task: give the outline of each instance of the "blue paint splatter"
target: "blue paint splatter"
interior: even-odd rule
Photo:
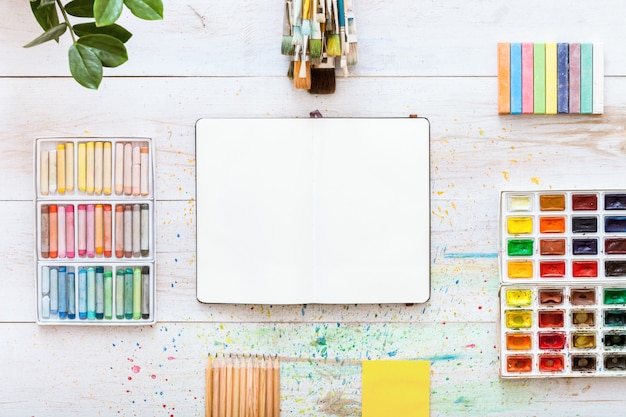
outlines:
[[[444,258],[458,259],[467,258],[497,258],[499,253],[495,252],[489,252],[485,253],[477,252],[472,253],[472,252],[463,253],[459,252],[460,253],[446,253],[444,254]]]
[[[391,351],[386,354],[390,357],[395,357],[397,355],[398,351],[399,350],[394,350],[396,351]]]

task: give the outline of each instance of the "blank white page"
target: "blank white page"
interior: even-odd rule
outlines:
[[[196,125],[197,267],[197,297],[200,302],[279,304],[308,303],[367,303],[422,302],[428,300],[430,288],[429,129],[427,119],[201,119]]]

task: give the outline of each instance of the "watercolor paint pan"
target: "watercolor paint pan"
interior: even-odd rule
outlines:
[[[155,231],[154,170],[154,150],[151,138],[37,138],[34,145],[35,227],[35,242],[37,293],[37,324],[72,325],[145,325],[155,323]],[[88,273],[90,280],[90,293],[93,297],[93,282],[97,271],[98,278],[97,293],[102,301],[105,273],[112,282],[109,291],[117,291],[116,275],[119,270],[140,276],[126,277],[127,284],[132,280],[143,283],[140,291],[135,288],[131,293],[142,295],[133,302],[148,302],[143,307],[146,311],[124,312],[123,317],[94,317],[94,311],[90,311],[89,317],[81,317],[78,311],[62,313],[58,308],[59,303],[72,303],[77,308],[83,305],[80,290]],[[63,297],[52,294],[62,284],[58,277],[62,270],[65,275],[63,282],[72,283],[74,292]],[[109,306],[115,308],[122,303],[110,299]]]
[[[500,218],[500,263],[502,282],[508,283],[533,282],[571,282],[585,280],[617,280],[626,279],[626,190],[586,191],[550,191],[537,192],[504,192],[501,199]]]
[[[626,376],[626,190],[546,190],[542,191],[506,191],[501,194],[500,211],[500,310],[499,323],[500,375],[504,378],[605,376]]]
[[[626,282],[622,285],[616,284],[526,285],[503,285],[500,290],[500,309],[499,340],[501,365],[499,374],[504,378],[619,376],[626,376]]]

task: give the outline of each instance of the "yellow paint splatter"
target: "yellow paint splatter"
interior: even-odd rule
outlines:
[[[442,191],[437,191],[437,194],[440,195],[444,194],[446,192]]]
[[[480,129],[479,130],[479,134],[482,136],[484,136],[484,130]]]
[[[509,179],[509,172],[505,171],[502,171],[503,176],[506,181],[510,180]]]
[[[539,185],[540,180],[536,177],[533,177],[529,180],[532,180],[530,181],[537,185]]]

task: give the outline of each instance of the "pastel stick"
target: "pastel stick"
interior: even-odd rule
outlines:
[[[534,79],[533,81],[534,73],[534,45],[531,43],[523,43],[522,46],[522,113],[527,114],[532,114],[534,110],[533,94],[534,86]]]
[[[603,114],[604,100],[603,96],[604,90],[604,43],[593,43],[593,80],[592,95],[593,99],[592,112],[594,114]]]
[[[522,59],[521,50],[521,43],[511,43],[510,51],[511,57],[511,114],[520,114],[522,111],[522,76],[521,57]]]
[[[546,87],[545,72],[545,43],[534,43],[534,87],[533,91],[534,103],[534,114],[544,114],[546,111],[545,85]]]
[[[546,75],[546,114],[556,114],[557,112],[557,59],[557,47],[556,43],[545,43]]]
[[[498,43],[498,114],[510,114],[510,43]]]
[[[580,53],[581,47],[580,43],[574,43],[569,45],[569,113],[580,113]]]
[[[583,43],[581,46],[581,69],[580,67],[581,88],[580,101],[581,113],[586,114],[592,113],[593,107],[593,85],[592,87],[593,79],[593,47],[591,43]]]
[[[557,88],[557,113],[569,113],[569,45],[566,43],[557,43],[557,79],[558,83]]]

